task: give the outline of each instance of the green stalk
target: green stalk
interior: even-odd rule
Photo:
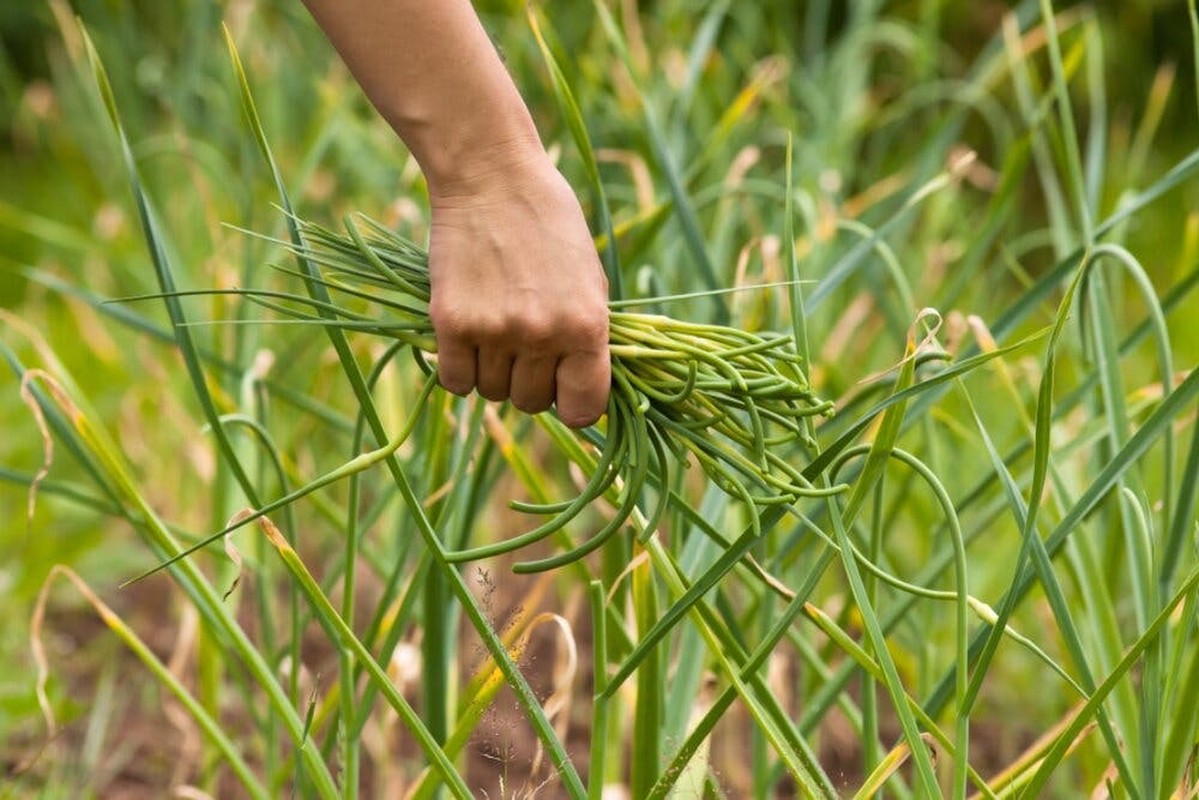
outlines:
[[[317,615],[317,619],[333,641],[348,651],[366,671],[390,705],[404,721],[431,762],[455,796],[463,800],[470,800],[472,795],[457,770],[419,717],[395,687],[387,673],[355,635],[349,625],[338,613],[294,550],[268,518],[263,517],[260,523],[264,534],[279,553],[284,563],[297,581]]]
[[[304,726],[259,650],[254,646],[223,603],[219,594],[192,562],[183,560],[171,568],[172,575],[197,609],[204,623],[222,637],[221,641],[232,648],[245,665],[254,680],[266,693],[300,751],[306,773],[322,800],[334,800],[338,791],[327,767],[316,748],[303,746],[305,735]],[[79,402],[69,397],[58,387],[52,385],[53,403],[68,412],[73,428],[73,438],[96,457],[105,482],[141,515],[139,530],[158,557],[179,552],[179,548],[169,530],[137,488],[116,447],[104,430],[91,423],[91,414],[81,409]],[[16,364],[15,358],[4,345],[6,356]],[[51,402],[42,396],[38,402]]]
[[[633,727],[630,789],[634,797],[644,797],[653,785],[661,767],[660,732],[662,726],[663,688],[666,684],[666,676],[663,667],[663,652],[656,648],[643,661],[637,671],[636,698]],[[638,634],[643,635],[651,629],[658,616],[657,602],[650,561],[645,560],[632,572],[632,591],[634,615]],[[643,552],[641,547],[634,547],[634,557]],[[601,691],[600,702],[606,703]]]
[[[256,589],[260,624],[262,632],[264,650],[272,660],[277,658],[273,630],[277,607],[268,602],[271,595],[273,573],[265,567],[265,544],[258,538],[257,556],[260,567],[256,575]],[[265,425],[262,421],[243,414],[228,414],[221,417],[221,424],[227,427],[242,426],[257,439],[271,466],[280,489],[284,492],[288,491],[289,481],[283,458]],[[287,592],[290,635],[288,647],[291,665],[300,664],[299,646],[301,626],[298,591],[290,585]],[[277,716],[268,709],[266,744],[266,774],[275,776],[278,745]],[[289,689],[293,706],[298,706],[298,669],[292,669]],[[291,531],[296,527],[294,509],[290,506],[284,509],[284,519]],[[266,484],[260,475],[259,484]]]
[[[550,74],[551,84],[560,112],[564,117],[584,166],[600,231],[604,242],[602,256],[611,296],[619,300],[625,296],[624,283],[608,197],[601,178],[592,142],[577,102],[564,73],[546,41],[536,6],[530,4],[526,8],[528,23],[542,56],[545,65]]]
[[[421,616],[422,642],[422,677],[421,686],[423,718],[435,740],[444,745],[450,734],[450,717],[454,704],[452,677],[455,671],[453,659],[454,630],[451,597],[443,571],[433,569],[426,578],[423,589]],[[420,450],[423,454],[422,471],[427,478],[425,490],[430,492],[446,480],[445,457],[445,415],[435,411],[420,432],[422,437]],[[448,506],[442,501],[428,511],[436,519],[441,520],[445,515],[439,512]]]
[[[868,775],[881,761],[882,755],[879,745],[878,688],[877,682],[871,674],[864,674],[861,679],[862,683],[862,705],[863,772]],[[880,557],[882,548],[882,528],[883,524],[882,507],[884,480],[879,480],[873,495],[874,501],[868,555],[869,562],[877,563]],[[866,580],[865,584],[871,605],[878,608],[879,595],[877,583],[872,574]]]
[[[774,699],[756,674],[744,678],[735,655],[737,648],[729,632],[706,612],[706,606],[702,601],[691,607],[690,613],[710,651],[721,665],[743,701],[800,787],[807,795],[833,797],[836,793],[809,748],[792,730],[787,730],[789,723]],[[687,593],[688,589],[676,567],[656,536],[650,536],[644,543],[656,570],[677,599]],[[612,686],[610,682],[605,694],[609,694]]]
[[[854,600],[859,609],[868,638],[882,667],[886,685],[908,744],[915,760],[917,778],[922,792],[931,797],[940,792],[929,755],[920,736],[915,719],[902,699],[903,691],[902,684],[874,610],[869,601],[847,531],[875,483],[881,479],[883,468],[894,447],[904,414],[905,403],[899,402],[884,413],[879,431],[867,454],[862,471],[847,502],[843,516],[830,497],[828,508],[837,544],[841,550],[842,561]],[[910,332],[903,365],[896,386],[895,395],[909,387],[914,378],[915,329],[918,321]],[[964,699],[966,685],[964,674],[958,680],[957,695],[960,703]],[[965,596],[964,575],[959,573],[959,591]],[[959,760],[964,761],[966,754],[963,747],[959,753]],[[961,779],[963,771],[955,777],[955,787]]]
[[[227,481],[230,473],[252,504],[257,504],[256,490],[239,457],[237,450],[219,424],[218,414],[209,390],[191,333],[179,324],[186,320],[181,307],[176,298],[167,298],[167,308],[175,327],[175,341],[185,364],[195,392],[215,437],[222,459],[218,464],[212,510],[214,518],[228,514],[237,503],[228,492]],[[161,289],[166,293],[174,292],[175,286],[166,247],[148,197],[144,193],[138,167],[122,125],[109,79],[86,29],[80,24],[80,30],[94,81],[117,138],[143,232]],[[214,716],[219,712],[221,683],[224,672],[221,646],[213,638],[213,630],[203,630],[199,633],[197,667],[200,703]],[[228,569],[218,569],[218,581],[224,582],[228,577]],[[211,790],[210,779],[202,782]]]
[[[578,776],[531,689],[475,600],[457,569],[446,560],[446,552],[411,484],[393,453],[386,453],[384,462],[403,501],[412,514],[419,533],[434,560],[435,567],[443,571],[450,583],[451,589],[516,694],[573,800],[579,800],[587,795]],[[326,326],[326,331],[376,441],[386,442],[386,433],[360,369],[341,330]],[[242,92],[242,101],[261,152],[270,170],[286,213],[291,214],[291,204],[256,110],[245,73],[231,38],[226,31],[231,56]],[[306,288],[319,301],[328,302],[328,290],[318,281],[319,273],[313,263],[301,256],[299,265],[308,277]],[[293,216],[288,217],[293,246],[302,249],[303,241]]]
[[[593,679],[594,683],[587,800],[601,800],[607,773],[607,764],[609,716],[609,704],[603,693],[607,670],[607,621],[605,607],[606,603],[602,581],[594,580],[588,584],[588,596],[591,610],[593,662]]]
[[[1199,586],[1199,568],[1195,568],[1183,581],[1179,590],[1156,616],[1108,676],[1096,689],[1088,700],[1057,738],[1055,743],[1024,790],[1023,796],[1037,797],[1054,770],[1083,729],[1098,712],[1101,705],[1129,671],[1143,655],[1146,649],[1155,642],[1167,624],[1175,608]]]
[[[63,565],[54,565],[44,583],[37,607],[39,614],[45,603],[45,597],[55,577],[60,576],[67,578],[92,606],[101,619],[149,670],[154,676],[180,703],[191,716],[207,739],[244,787],[248,794],[256,800],[266,800],[272,796],[262,784],[242,757],[236,746],[223,731],[219,723],[177,678],[171,671],[118,615],[98,597],[90,587],[73,570]],[[40,652],[41,647],[35,644],[35,652]],[[35,624],[32,629],[37,630],[39,626]]]
[[[338,727],[342,741],[343,797],[347,800],[355,800],[359,790],[360,757],[359,738],[353,730],[353,724],[357,716],[355,699],[357,693],[356,666],[348,651],[342,650],[339,654],[338,662],[340,718]],[[356,574],[359,532],[358,525],[360,502],[360,482],[355,474],[349,481],[342,574],[343,586],[341,616],[352,625],[355,615]],[[360,438],[356,436],[354,442],[356,456]],[[294,540],[289,540],[289,545],[294,546]],[[284,508],[292,508],[290,504]]]
[[[1083,235],[1083,243],[1088,246],[1094,243],[1094,230],[1093,213],[1088,202],[1079,144],[1069,100],[1068,88],[1053,9],[1051,0],[1040,0],[1041,16],[1046,33],[1050,65],[1053,77],[1055,98],[1061,127],[1068,174]]]

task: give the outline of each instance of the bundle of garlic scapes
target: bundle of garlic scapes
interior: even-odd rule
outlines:
[[[600,449],[593,472],[577,498],[558,504],[513,503],[521,511],[549,516],[548,521],[517,537],[452,554],[453,561],[468,561],[518,549],[553,533],[614,487],[616,512],[600,531],[574,549],[543,560],[516,565],[519,571],[540,571],[571,562],[600,546],[632,516],[648,482],[658,496],[641,527],[652,531],[667,505],[672,465],[694,461],[723,491],[756,509],[829,492],[812,486],[783,454],[796,444],[810,444],[803,418],[831,413],[833,404],[819,399],[810,388],[790,336],[756,334],[726,326],[685,322],[664,316],[613,309],[610,314],[612,384],[607,415],[592,437]],[[428,309],[430,289],[426,250],[376,222],[363,218],[362,228],[348,220],[344,234],[306,221],[298,221],[303,246],[287,245],[299,256],[320,267],[329,294],[369,300],[381,313],[367,315],[330,304],[339,325],[396,339],[425,352],[436,351]],[[247,298],[289,316],[328,324],[328,318],[312,315],[316,305],[286,304],[248,291]]]

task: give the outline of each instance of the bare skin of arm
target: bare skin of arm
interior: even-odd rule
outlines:
[[[440,382],[447,390],[463,396],[475,389],[487,400],[511,400],[518,409],[535,414],[555,404],[560,419],[574,428],[595,422],[605,410],[610,386],[606,280],[576,196],[546,155],[527,109],[468,0],[304,0],[309,9],[372,102],[414,154],[428,182],[431,208],[430,254],[431,316],[437,341]]]

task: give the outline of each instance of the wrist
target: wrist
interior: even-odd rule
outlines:
[[[462,198],[475,198],[513,191],[512,187],[525,182],[528,177],[553,168],[534,129],[527,134],[493,135],[477,141],[463,140],[459,147],[443,142],[433,154],[418,155],[417,159],[426,178],[431,203],[436,205]]]
[[[543,194],[564,181],[534,133],[532,138],[512,138],[494,139],[471,149],[469,156],[457,160],[440,170],[421,164],[427,181],[430,201],[433,208],[476,204],[504,198],[537,196]]]
[[[499,79],[488,92],[465,92],[449,101],[444,97],[432,99],[426,104],[410,103],[403,113],[385,114],[415,157],[426,179],[431,200],[472,195],[492,186],[499,186],[548,158],[527,108],[513,85]]]

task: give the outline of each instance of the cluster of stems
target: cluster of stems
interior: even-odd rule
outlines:
[[[678,485],[675,467],[695,463],[723,491],[749,505],[754,521],[763,508],[829,492],[808,483],[794,461],[812,445],[805,418],[832,413],[832,403],[818,399],[809,385],[790,335],[753,333],[728,326],[687,322],[665,316],[614,309],[610,312],[611,391],[606,417],[595,429],[579,433],[599,450],[589,480],[575,499],[555,504],[513,503],[520,511],[547,516],[549,520],[520,536],[454,554],[454,560],[467,561],[516,550],[560,530],[594,501],[607,496],[616,510],[598,532],[573,549],[545,559],[516,565],[519,571],[538,571],[557,567],[588,554],[618,531],[638,507],[653,506],[638,529],[654,531]],[[334,304],[338,325],[398,339],[421,350],[436,351],[428,309],[430,289],[426,250],[380,224],[364,218],[360,225],[348,219],[344,233],[301,220],[302,244],[296,254],[321,267],[324,281],[333,294],[370,300],[381,313],[359,313]],[[252,292],[248,297],[276,311],[317,321],[311,300],[305,298],[307,312],[280,300],[300,297]]]

